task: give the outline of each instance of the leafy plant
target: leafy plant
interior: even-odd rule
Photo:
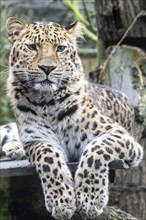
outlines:
[[[0,10],[1,18],[0,35],[0,98],[0,124],[4,124],[10,122],[12,119],[12,115],[10,110],[9,103],[8,99],[6,95],[6,91],[5,87],[6,83],[6,79],[8,72],[8,65],[9,49],[9,45],[8,40],[5,29],[5,23],[7,16],[7,8],[1,7]]]
[[[82,29],[85,35],[90,39],[95,42],[96,42],[97,56],[97,66],[99,66],[103,60],[105,50],[103,42],[98,35],[98,30],[96,27],[96,15],[94,7],[94,0],[87,0],[89,1],[83,0],[62,0],[62,3],[73,12],[75,17],[80,21],[82,25]]]

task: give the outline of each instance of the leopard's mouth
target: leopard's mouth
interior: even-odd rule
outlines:
[[[38,82],[42,85],[50,84],[55,83],[49,79],[46,79],[44,80],[40,82]]]

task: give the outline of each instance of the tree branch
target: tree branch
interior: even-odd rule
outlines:
[[[79,10],[78,3],[76,0],[73,0],[71,4],[70,0],[64,0],[62,1],[65,6],[72,10],[77,19],[82,23],[82,28],[85,34],[91,39],[96,42],[97,42],[97,35],[95,33],[96,32],[96,28],[94,28],[92,27],[92,30],[94,30],[94,33],[91,31],[90,31],[88,27],[91,27],[91,26],[89,22],[89,21],[86,20],[82,15]]]

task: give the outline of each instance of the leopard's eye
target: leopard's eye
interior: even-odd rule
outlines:
[[[65,50],[66,46],[62,45],[59,45],[57,48],[57,52],[63,52]]]
[[[33,51],[36,51],[37,49],[36,45],[34,44],[26,44],[26,45],[28,48],[29,49]]]

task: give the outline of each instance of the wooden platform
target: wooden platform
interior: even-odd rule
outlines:
[[[12,160],[8,158],[4,158],[0,160],[0,176],[3,177],[23,176],[35,175],[37,174],[35,168],[35,166],[30,164],[28,160]],[[114,169],[124,169],[122,160],[115,160],[109,164],[109,168],[113,170]],[[78,162],[73,162],[75,163],[69,163],[68,166],[71,172],[71,173],[75,173],[75,172],[77,168]]]
[[[40,180],[35,170],[35,166],[31,165],[28,160],[23,160],[15,161],[8,158],[4,158],[0,160],[0,176],[4,178],[9,178],[9,201],[10,215],[12,219],[20,220],[54,220],[50,213],[47,212],[44,203],[44,198],[41,186]],[[110,174],[109,178],[113,180],[114,178],[114,169],[123,169],[123,162],[120,160],[116,160],[109,164]],[[115,219],[120,219],[114,216],[122,215],[119,211],[114,209],[111,211],[109,206],[105,211],[105,213],[97,218],[98,220],[102,220],[104,215],[109,212],[111,216],[113,215]],[[73,177],[79,163],[69,163],[67,167],[71,170]],[[82,218],[77,212],[72,218],[72,220],[81,220]],[[132,217],[129,218],[125,212],[125,220],[129,219],[138,220],[138,219]],[[110,177],[112,172],[112,178]],[[107,219],[113,219],[112,218]]]

